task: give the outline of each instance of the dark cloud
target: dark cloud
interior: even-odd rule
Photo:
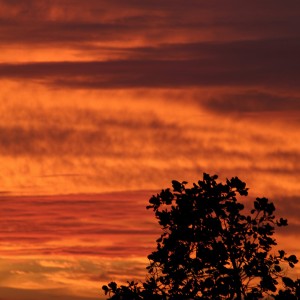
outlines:
[[[22,28],[23,23],[16,24],[9,21],[1,21],[0,38],[1,36],[1,44],[17,44],[22,41],[27,44],[40,44],[46,46],[53,46],[53,44],[63,44],[68,47],[71,44],[83,42],[108,41],[124,39],[127,34],[131,31],[126,26],[111,24],[85,23],[75,23],[71,22],[67,23],[53,22],[45,22],[34,24],[25,24],[26,28]],[[7,35],[7,31],[11,32],[11,34]]]
[[[218,112],[222,114],[239,113],[258,112],[273,112],[280,111],[278,112],[289,111],[296,111],[300,110],[300,98],[286,95],[287,96],[283,96],[279,94],[274,94],[268,93],[252,90],[246,91],[239,94],[220,95],[219,98],[214,98],[207,101],[202,102],[203,106],[213,111]]]
[[[289,36],[299,37],[299,32],[293,29],[300,27],[297,11],[300,9],[298,1],[290,1],[288,6],[281,1],[253,1],[242,4],[235,0],[227,1],[223,3],[216,1],[189,1],[189,5],[180,1],[132,1],[111,1],[107,2],[99,1],[45,1],[28,0],[26,1],[1,1],[2,7],[2,21],[0,35],[2,44],[30,44],[34,43],[44,46],[55,43],[67,46],[75,43],[79,44],[103,41],[138,40],[148,39],[157,42],[164,37],[169,37],[182,35],[191,40],[199,40],[208,33],[212,36],[225,38],[231,40],[236,38],[243,39],[257,37],[282,37]]]
[[[298,56],[300,49],[300,41],[294,40],[246,41],[247,42],[187,44],[183,47],[174,46],[174,52],[186,53],[187,59],[172,60],[168,59],[156,59],[155,51],[149,50],[152,58],[141,60],[127,60],[80,62],[52,62],[17,64],[0,64],[0,78],[20,80],[31,80],[52,85],[56,87],[105,89],[122,88],[168,88],[212,86],[243,86],[247,87],[262,86],[271,88],[298,89],[300,77],[300,63]],[[161,53],[173,53],[171,47],[167,46],[168,52],[162,46]]]

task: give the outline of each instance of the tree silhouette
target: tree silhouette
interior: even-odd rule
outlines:
[[[187,182],[172,181],[173,191],[166,189],[149,200],[150,205],[146,209],[152,209],[162,229],[162,234],[157,240],[157,249],[148,256],[150,262],[147,268],[148,276],[144,283],[129,282],[125,285],[118,286],[114,281],[102,287],[111,300],[167,300],[210,299],[218,300],[227,299],[260,299],[268,295],[276,299],[300,299],[300,280],[294,281],[285,275],[288,266],[292,268],[298,261],[295,255],[287,255],[283,249],[273,253],[271,249],[277,244],[273,236],[275,227],[287,226],[287,220],[281,218],[276,220],[274,215],[275,207],[267,198],[256,198],[253,209],[247,214],[243,214],[244,205],[238,201],[237,196],[248,196],[248,190],[245,183],[238,178],[227,179],[225,184],[217,182],[217,175],[211,176],[204,173],[203,178],[196,183],[190,188],[186,188]],[[278,285],[283,288],[278,291]]]

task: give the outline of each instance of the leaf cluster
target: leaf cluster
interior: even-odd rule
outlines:
[[[276,227],[287,226],[287,220],[282,218],[276,219],[274,213],[275,205],[266,198],[256,198],[253,204],[253,208],[248,214],[244,214],[244,205],[238,201],[238,197],[247,196],[248,190],[245,183],[238,178],[227,179],[225,184],[217,182],[217,175],[211,176],[204,173],[203,178],[188,189],[187,182],[172,181],[172,189],[166,189],[150,199],[147,209],[152,209],[162,229],[162,234],[157,240],[157,249],[149,255],[148,277],[142,285],[132,282],[125,286],[118,287],[115,283],[102,287],[107,294],[113,294],[110,300],[126,299],[130,300],[141,299],[180,300],[197,299],[213,299],[217,300],[230,299],[259,299],[271,294],[276,299],[284,299],[279,297],[297,297],[285,299],[298,299],[299,289],[299,281],[294,282],[291,278],[284,276],[284,264],[288,264],[292,269],[298,261],[295,255],[288,256],[283,249],[276,254],[271,253],[272,247],[277,244],[273,236]],[[277,292],[277,286],[281,281],[285,289]]]

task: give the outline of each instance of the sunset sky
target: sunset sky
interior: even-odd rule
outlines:
[[[103,299],[101,285],[113,280],[120,282],[132,279],[144,279],[147,254],[154,250],[159,231],[151,212],[145,209],[150,197],[171,184],[171,179],[186,180],[191,184],[202,178],[203,172],[220,175],[220,180],[236,176],[245,181],[250,189],[249,197],[266,196],[275,203],[279,215],[289,219],[289,226],[276,237],[282,248],[300,256],[300,97],[300,0],[253,0],[249,1],[231,0],[171,0],[0,0],[0,241],[0,300],[84,300]],[[293,273],[300,276],[299,267]]]

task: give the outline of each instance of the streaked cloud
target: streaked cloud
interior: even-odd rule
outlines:
[[[286,2],[275,0],[243,2],[237,0],[219,1],[190,0],[188,4],[182,1],[64,0],[0,0],[0,160],[1,164],[0,183],[0,297],[6,300],[61,299],[101,299],[101,284],[114,280],[123,282],[132,278],[140,279],[145,276],[146,256],[153,249],[159,231],[152,213],[145,209],[148,199],[163,188],[169,187],[172,179],[196,182],[204,172],[219,174],[221,179],[237,175],[249,185],[251,198],[264,195],[274,201],[280,215],[289,219],[290,227],[278,233],[278,240],[284,249],[300,254],[299,245],[293,241],[299,229],[299,128],[300,120],[299,69],[299,0]]]
[[[83,295],[77,299],[97,298],[102,284],[109,280],[108,274],[119,279],[133,271],[135,278],[143,276],[147,253],[154,247],[154,242],[158,234],[158,229],[148,211],[146,211],[143,199],[151,192],[137,192],[135,193],[120,193],[97,195],[84,195],[25,197],[8,197],[2,196],[0,203],[1,209],[0,232],[0,243],[2,259],[0,261],[0,288],[6,297],[18,297],[18,290],[25,289],[35,297],[41,293],[47,297],[59,295],[70,294],[70,288],[75,294]],[[44,289],[45,285],[50,290]]]
[[[125,281],[129,279],[138,279],[145,276],[146,256],[155,248],[155,240],[159,236],[160,231],[151,212],[144,210],[151,191],[134,193],[118,193],[98,195],[74,195],[26,197],[2,196],[0,203],[2,215],[0,222],[1,249],[2,257],[0,261],[0,289],[8,299],[18,299],[19,292],[25,289],[23,294],[44,295],[45,299],[70,294],[69,288],[77,295],[78,299],[96,299],[100,291],[100,285],[110,280]],[[281,201],[275,201],[279,216],[288,217],[291,221],[288,229],[280,230],[277,238],[286,251],[299,251],[296,245],[287,244],[287,238],[293,239],[299,227],[295,213],[299,205],[299,198],[288,198]],[[22,239],[22,236],[35,239]],[[250,189],[250,197],[254,196]]]
[[[41,298],[46,300],[50,300],[54,297],[58,300],[91,300],[100,299],[97,297],[83,297],[85,296],[80,297],[72,295],[67,295],[65,290],[40,290],[32,289],[34,290],[26,289],[10,288],[0,287],[1,296],[0,300],[18,300],[29,299],[32,297]]]

